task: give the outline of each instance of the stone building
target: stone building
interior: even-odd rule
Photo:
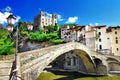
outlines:
[[[120,42],[119,44],[120,40],[120,28],[119,26],[109,27],[107,29],[106,25],[92,26],[73,26],[71,27],[67,25],[66,25],[62,27],[61,30],[61,38],[66,42],[74,41],[78,41],[78,42],[82,43],[88,47],[93,50],[101,53],[107,55],[111,55],[120,56]]]
[[[116,56],[120,56],[120,26],[113,26],[111,27],[110,27],[107,29],[109,34],[110,34],[110,38],[109,38],[111,45],[111,49],[112,55]],[[108,43],[107,45],[109,45]]]
[[[55,14],[51,14],[50,16],[46,15],[46,13],[42,11],[41,10],[40,14],[34,17],[34,24],[35,28],[42,29],[44,29],[45,26],[54,25],[57,23],[57,15]]]
[[[70,26],[68,25],[64,25],[61,29],[60,33],[61,35],[61,39],[62,39],[66,42],[70,42],[71,40],[70,30]]]
[[[74,26],[64,25],[61,29],[61,40],[62,38],[65,42],[76,41],[80,41],[81,40],[82,42],[82,38],[83,39],[85,35],[81,34],[83,33],[82,28],[83,30],[85,26]]]

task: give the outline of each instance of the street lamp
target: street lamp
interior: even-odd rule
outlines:
[[[11,32],[13,31],[14,23],[13,22],[17,19],[12,15],[14,14],[10,14],[7,18],[8,26],[7,24],[7,29],[10,33]]]
[[[18,32],[19,30],[17,25],[16,34],[16,47],[15,60],[15,67],[12,74],[13,74],[11,79],[13,80],[17,80],[17,77],[23,79],[17,75],[18,68],[17,67],[17,60],[18,46]],[[9,32],[13,32],[14,24],[14,23],[16,19],[13,14],[11,14],[6,18],[8,23],[7,28],[7,29]],[[31,23],[27,23],[26,25],[28,30],[31,31],[33,30],[33,25]]]
[[[13,70],[14,72],[14,77],[12,76],[13,79],[17,80],[17,58],[18,46],[18,27],[17,25],[16,36],[16,47],[15,60],[15,69]],[[7,24],[7,29],[9,32],[13,32],[14,23],[12,22],[15,22],[16,19],[13,14],[10,14],[7,18],[8,26]]]

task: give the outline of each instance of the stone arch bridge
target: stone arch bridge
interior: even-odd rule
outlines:
[[[118,57],[106,56],[91,50],[87,47],[84,45],[80,43],[74,42],[69,42],[71,43],[62,44],[49,47],[35,50],[31,51],[23,52],[24,53],[19,53],[17,57],[17,65],[19,69],[18,70],[18,74],[16,74],[20,76],[26,80],[35,80],[47,65],[50,63],[56,58],[63,54],[72,50],[76,50],[75,53],[79,56],[80,56],[83,61],[84,64],[87,70],[88,71],[83,73],[94,75],[108,75],[109,71],[116,71],[120,70],[120,58]],[[86,60],[83,59],[87,58],[86,59]]]

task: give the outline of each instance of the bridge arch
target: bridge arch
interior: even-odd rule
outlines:
[[[78,55],[80,55],[80,56],[85,64],[87,67],[86,67],[88,72],[89,73],[94,74],[95,72],[95,63],[92,57],[94,56],[94,57],[104,61],[101,63],[104,65],[104,71],[106,71],[106,65],[107,65],[105,61],[106,57],[104,57],[104,56],[89,49],[89,48],[82,44],[74,42],[70,42],[70,43],[63,44],[55,46],[53,46],[46,48],[30,51],[18,54],[18,58],[17,59],[19,68],[19,72],[18,74],[22,76],[25,80],[35,80],[47,65],[51,62],[56,58],[63,54],[72,50]],[[88,61],[91,66],[92,64],[92,67],[90,67],[86,65],[88,65],[87,63]],[[84,58],[88,59],[84,61]],[[101,69],[99,70],[103,69],[102,67],[98,69]],[[106,74],[105,72],[104,74]]]
[[[83,73],[85,73],[85,74],[90,74],[93,73],[96,74],[96,68],[95,68],[95,65],[94,62],[91,56],[89,56],[85,51],[82,50],[79,50],[79,49],[70,50],[70,51],[61,54],[56,56],[56,57],[53,57],[53,59],[52,60],[53,60],[64,54],[67,54],[67,53],[71,52],[72,54],[71,55],[73,54],[76,54],[78,59],[78,58],[82,60],[81,63],[83,63],[86,70],[86,72],[83,72]],[[73,55],[73,56],[70,56],[72,58],[76,57]],[[48,63],[51,63],[52,61]],[[82,71],[79,71],[79,72],[82,72]],[[79,64],[80,65],[80,64]],[[77,71],[78,71],[78,70]]]
[[[108,62],[109,69],[108,67],[109,71],[120,71],[120,63],[118,62],[110,62],[109,64]]]
[[[109,57],[105,60],[109,63],[112,62],[118,62],[120,61],[114,58]]]
[[[103,65],[102,59],[101,61],[99,58],[94,58],[96,59],[93,59],[96,65],[96,66]]]
[[[120,63],[118,59],[112,57],[108,57],[106,60],[108,64],[108,71],[120,71]]]

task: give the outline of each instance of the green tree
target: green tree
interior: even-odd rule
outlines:
[[[28,37],[28,40],[33,41],[42,42],[47,40],[47,34],[46,33],[42,33],[40,34],[39,32],[35,32],[33,33],[32,31]]]
[[[50,32],[54,32],[55,30],[55,26],[51,25],[49,27],[48,25],[48,30],[49,34]]]
[[[9,32],[4,29],[1,29],[0,32],[0,55],[5,55],[14,54],[15,53],[14,42],[13,43],[9,37]]]

